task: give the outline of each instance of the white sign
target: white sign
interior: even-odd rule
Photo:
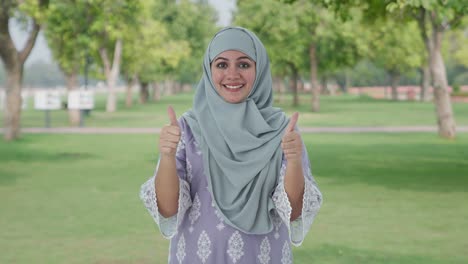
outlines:
[[[60,93],[57,91],[36,91],[34,95],[34,108],[40,110],[56,110],[61,109],[61,102]]]
[[[94,107],[94,96],[92,91],[80,90],[76,91],[70,91],[68,94],[68,108],[71,109],[93,109]]]

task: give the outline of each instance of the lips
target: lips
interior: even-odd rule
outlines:
[[[245,85],[243,84],[234,84],[236,85],[232,84],[228,85],[229,84],[225,84],[222,86],[230,90],[237,90],[243,87]]]

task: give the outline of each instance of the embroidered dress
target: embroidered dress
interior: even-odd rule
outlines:
[[[159,228],[163,236],[171,240],[169,252],[169,263],[208,263],[212,264],[227,263],[293,263],[291,245],[299,246],[302,242],[312,223],[322,203],[322,196],[311,174],[307,152],[303,151],[302,159],[305,179],[305,189],[301,216],[293,222],[290,221],[291,207],[284,188],[284,177],[287,160],[283,159],[279,182],[272,195],[276,210],[273,214],[273,229],[270,233],[263,235],[246,234],[224,223],[220,213],[216,210],[209,191],[206,177],[203,170],[203,163],[201,153],[188,125],[182,117],[179,122],[182,134],[176,154],[176,163],[180,186],[178,210],[177,214],[169,218],[165,218],[158,213],[154,184],[154,176],[141,186],[140,197]]]

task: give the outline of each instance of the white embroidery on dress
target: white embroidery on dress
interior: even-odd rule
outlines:
[[[141,186],[140,193],[140,198],[143,202],[148,211],[156,223],[159,224],[159,217],[157,205],[155,192],[154,181],[155,177],[153,176]]]
[[[314,220],[316,214],[317,214],[322,202],[322,195],[316,186],[316,185],[311,174],[310,168],[307,161],[306,154],[303,154],[304,173],[305,187],[304,186],[303,204],[301,214],[297,219],[292,222],[290,220],[291,211],[292,211],[288,197],[284,187],[284,181],[286,166],[285,160],[283,160],[281,169],[279,182],[272,197],[278,214],[287,228],[292,244],[298,247],[303,241],[305,236]],[[275,233],[275,238],[280,236]]]
[[[257,256],[259,260],[260,264],[266,264],[270,262],[270,254],[271,248],[270,243],[267,236],[265,236],[265,237],[261,243],[260,248],[260,254]]]
[[[180,264],[182,263],[186,255],[185,250],[186,245],[185,243],[185,239],[183,234],[182,233],[177,244],[177,251],[176,256],[179,263]]]
[[[219,231],[222,231],[225,227],[224,223],[222,222],[221,222],[217,224],[216,227]]]
[[[193,226],[194,224],[200,216],[202,214],[200,213],[201,203],[198,194],[199,193],[196,193],[193,201],[192,206],[189,213],[189,219],[191,223],[191,225],[189,229],[189,232],[193,232]]]
[[[179,189],[178,211],[177,214],[177,226],[180,226],[185,215],[187,210],[192,206],[192,200],[190,194],[190,186],[188,182],[184,180],[180,180]]]
[[[203,230],[199,237],[198,242],[198,247],[197,254],[200,259],[201,259],[202,263],[205,263],[211,253],[211,248],[210,250],[211,244],[211,242],[205,230]]]
[[[290,217],[292,209],[286,192],[284,188],[284,178],[286,169],[286,165],[284,161],[283,161],[280,172],[280,175],[279,182],[276,188],[272,198],[274,202],[276,208],[276,212],[282,221],[288,225],[288,232],[289,230],[289,225]],[[277,225],[274,227],[278,227],[281,225],[276,222],[273,223]],[[280,234],[275,234],[275,238],[280,236],[278,235]]]
[[[279,229],[282,224],[282,220],[280,216],[278,214],[276,210],[274,211],[273,212],[271,220],[272,218],[272,220],[275,232],[274,235],[275,239],[278,239],[280,237],[279,233]]]
[[[283,246],[282,250],[282,254],[281,263],[284,264],[292,264],[292,259],[291,250],[289,246],[288,241],[286,240]]]
[[[140,198],[144,203],[148,211],[157,225],[158,225],[162,235],[166,238],[171,238],[175,235],[177,231],[177,227],[181,224],[187,210],[191,205],[192,203],[190,195],[190,186],[186,181],[181,179],[179,182],[179,188],[180,190],[178,204],[178,211],[176,215],[168,218],[165,218],[159,214],[156,198],[154,181],[156,176],[153,176],[146,182],[142,186],[140,192]]]
[[[193,140],[195,147],[196,153],[197,155],[201,155],[202,153],[199,147],[199,146],[198,142],[194,141]]]
[[[216,228],[220,231],[222,231],[225,227],[223,219],[223,217],[219,211],[219,210],[216,209],[214,212],[217,217],[220,221],[217,225]],[[212,203],[212,206],[214,206],[214,203]]]
[[[187,176],[187,180],[190,184],[192,181],[193,176],[192,171],[192,167],[191,162],[187,159],[186,160],[186,164],[187,174],[186,174]]]
[[[180,152],[185,149],[185,131],[182,131],[180,138],[180,140],[177,147],[176,154],[177,157],[180,157]]]
[[[244,254],[243,248],[244,244],[242,237],[239,231],[235,231],[228,241],[228,248],[227,252],[229,256],[230,256],[233,263],[237,263],[237,262]]]

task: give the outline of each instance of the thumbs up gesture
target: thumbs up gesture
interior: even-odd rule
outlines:
[[[164,126],[161,130],[159,141],[159,147],[160,153],[164,158],[164,156],[169,157],[175,157],[176,152],[179,141],[180,141],[181,133],[180,129],[174,109],[170,105],[167,110],[168,115],[170,123],[169,125]]]
[[[302,141],[299,133],[295,129],[297,122],[299,114],[297,111],[291,117],[288,125],[285,130],[282,140],[281,146],[283,150],[285,156],[288,162],[296,162],[300,163],[302,156]]]

